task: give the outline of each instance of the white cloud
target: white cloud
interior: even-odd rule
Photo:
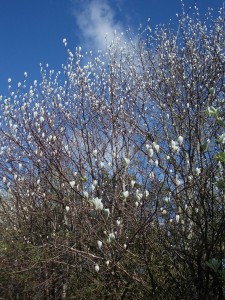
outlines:
[[[101,49],[102,50],[106,48],[106,40],[108,45],[109,45],[115,36],[115,32],[120,33],[123,31],[122,24],[115,19],[115,11],[109,4],[106,0],[88,0],[83,2],[82,6],[74,10],[73,14],[75,18],[77,26],[78,26],[81,34],[81,40],[84,39],[84,41],[88,46],[90,50],[94,49],[97,50]]]

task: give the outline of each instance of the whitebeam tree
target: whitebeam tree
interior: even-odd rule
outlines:
[[[223,151],[225,141],[222,124],[224,115],[225,36],[223,9],[215,19],[210,10],[202,22],[196,7],[192,17],[183,12],[179,19],[179,27],[177,31],[168,26],[157,27],[153,32],[149,25],[134,41],[123,43],[119,35],[108,48],[106,52],[90,58],[87,65],[80,47],[73,52],[67,48],[67,41],[63,40],[68,52],[68,61],[60,73],[41,66],[42,82],[34,81],[32,86],[26,87],[27,73],[16,89],[12,89],[13,81],[8,79],[8,97],[1,97],[0,158],[0,176],[2,192],[0,203],[0,296],[7,299],[88,299],[90,295],[94,299],[191,299],[224,299],[224,282],[223,271],[225,222],[223,181],[224,171],[223,160],[214,159],[216,153]],[[217,270],[209,264],[213,261],[217,263]]]

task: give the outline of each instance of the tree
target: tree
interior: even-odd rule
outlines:
[[[80,48],[76,48],[75,53],[68,49],[68,62],[63,68],[63,74],[41,67],[42,80],[39,85],[36,80],[30,88],[26,88],[26,72],[22,84],[14,91],[9,78],[9,96],[1,99],[0,160],[0,173],[4,193],[1,198],[0,295],[5,298],[44,299],[86,299],[90,297],[97,299],[224,299],[224,279],[215,272],[215,264],[222,273],[224,254],[224,235],[225,223],[223,179],[224,173],[224,161],[216,159],[224,148],[223,127],[225,58],[224,49],[224,16],[222,8],[217,18],[213,18],[211,10],[202,22],[196,7],[192,17],[186,14],[184,8],[179,20],[179,28],[176,32],[169,26],[158,26],[152,34],[150,24],[132,41],[124,44],[119,35],[108,48],[106,54],[100,53],[86,64]],[[215,122],[214,116],[219,112],[220,122]]]

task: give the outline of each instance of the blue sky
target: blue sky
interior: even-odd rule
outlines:
[[[145,24],[148,17],[150,17],[153,26],[160,23],[168,23],[170,19],[175,20],[175,14],[181,11],[180,0],[135,0],[131,1],[127,0],[63,0],[0,0],[0,37],[1,41],[0,52],[0,94],[5,94],[7,89],[7,79],[12,77],[12,83],[16,83],[23,80],[23,73],[26,71],[31,82],[36,79],[40,79],[39,64],[40,62],[44,64],[48,63],[51,69],[60,70],[62,63],[66,63],[67,58],[67,54],[62,42],[63,38],[67,38],[69,47],[72,51],[78,45],[87,50],[92,50],[104,47],[106,31],[110,37],[115,30],[124,31],[129,28],[136,29],[140,23]],[[201,12],[205,12],[209,5],[215,9],[222,6],[224,0],[198,0],[197,4]],[[195,2],[194,0],[186,0],[185,4],[187,8]]]

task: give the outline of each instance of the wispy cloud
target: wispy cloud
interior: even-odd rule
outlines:
[[[101,49],[105,49],[106,45],[106,40],[109,45],[114,38],[115,32],[120,33],[124,30],[121,22],[117,21],[115,14],[115,9],[112,8],[107,0],[87,0],[82,2],[81,7],[79,4],[79,8],[74,9],[73,14],[75,18],[76,23],[80,31],[81,37],[90,50],[93,49],[97,50]],[[114,4],[117,2],[115,0]]]

